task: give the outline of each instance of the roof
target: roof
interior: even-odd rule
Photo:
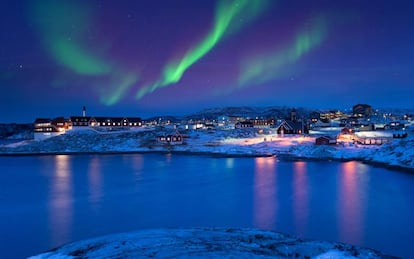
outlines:
[[[290,120],[283,120],[283,121],[279,123],[276,127],[276,128],[280,128],[280,127],[284,126],[285,129],[290,130],[302,130],[304,126],[305,126],[303,122],[294,122]]]
[[[74,122],[75,120],[75,122],[82,121],[89,121],[91,118],[91,116],[71,116],[70,119],[70,121]]]
[[[235,124],[246,125],[253,125],[253,122],[249,121],[240,121],[242,122],[238,122]]]
[[[157,137],[161,137],[176,136],[181,136],[181,133],[177,130],[175,131],[164,132],[162,135],[158,135]]]
[[[94,117],[90,120],[95,120],[97,122],[101,123],[112,122],[112,120],[110,118],[106,117]]]
[[[130,122],[140,122],[143,120],[139,117],[127,117],[126,119]]]
[[[324,139],[331,140],[335,140],[337,139],[331,136],[328,136],[324,135],[326,136],[321,136],[315,139]]]
[[[62,123],[66,122],[65,118],[63,117],[58,117],[54,119],[53,118],[52,123],[60,123],[58,122]]]
[[[51,121],[51,119],[47,118],[37,118],[34,123],[36,124],[45,123],[50,123]]]

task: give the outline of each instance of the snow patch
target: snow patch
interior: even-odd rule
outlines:
[[[256,129],[216,130],[188,130],[180,132],[185,136],[183,145],[168,145],[157,143],[156,136],[167,133],[168,129],[156,128],[142,130],[118,132],[99,132],[91,130],[75,131],[41,141],[24,141],[7,145],[0,145],[0,154],[52,154],[91,153],[140,152],[177,152],[233,156],[276,156],[280,155],[301,158],[355,160],[378,163],[413,170],[414,166],[414,139],[410,136],[405,139],[396,139],[382,145],[363,145],[351,143],[339,143],[335,145],[323,146],[315,146],[315,136],[296,136],[288,135],[282,136],[274,134],[258,134]]]
[[[306,240],[275,232],[255,229],[237,228],[191,228],[189,229],[151,229],[100,237],[68,244],[54,250],[30,258],[34,259],[59,258],[146,258],[150,257],[163,258],[252,258],[256,257],[265,258],[382,258],[386,256],[377,251],[340,243],[312,240]]]

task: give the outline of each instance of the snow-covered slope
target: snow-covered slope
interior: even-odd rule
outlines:
[[[31,257],[32,259],[59,258],[186,258],[312,258],[385,258],[386,256],[377,251],[345,244],[331,242],[299,239],[288,235],[275,232],[253,229],[217,228],[193,228],[191,229],[168,229],[146,230],[103,237],[72,243],[39,255]],[[386,258],[393,258],[391,255]]]
[[[259,135],[255,129],[224,130],[196,130],[180,132],[186,136],[184,145],[162,145],[156,142],[156,136],[168,133],[166,129],[159,128],[135,131],[115,132],[98,132],[93,130],[71,131],[65,134],[41,141],[26,141],[5,145],[0,145],[0,154],[44,154],[67,153],[100,153],[123,152],[174,152],[197,153],[231,156],[286,156],[298,158],[355,160],[377,163],[414,170],[414,139],[411,135],[405,139],[395,139],[391,142],[381,145],[362,145],[347,143],[330,146],[314,146],[315,138],[311,136],[295,136]]]
[[[14,123],[10,124],[0,124],[0,139],[32,139],[33,137],[33,124],[28,124],[30,123],[24,124],[19,124]]]

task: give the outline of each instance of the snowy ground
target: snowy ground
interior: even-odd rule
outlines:
[[[181,133],[187,136],[183,145],[162,145],[156,142],[156,136],[172,132],[161,128],[136,131],[112,132],[99,132],[91,130],[71,131],[62,135],[41,141],[28,140],[10,144],[0,145],[0,154],[25,154],[88,153],[137,152],[178,152],[232,156],[286,156],[296,158],[325,159],[356,160],[398,167],[414,171],[414,139],[411,135],[404,139],[395,139],[389,143],[371,146],[348,143],[340,143],[332,146],[314,146],[315,136],[280,136],[273,134],[257,134],[257,130],[216,130],[212,131],[202,130],[182,131]]]
[[[65,245],[61,247],[30,258],[32,259],[59,258],[173,258],[293,258],[318,258],[322,259],[331,258],[394,258],[384,255],[377,251],[340,243],[311,240],[304,240],[276,232],[253,229],[225,228],[192,228],[190,229],[166,229],[148,230],[119,234],[81,241]]]

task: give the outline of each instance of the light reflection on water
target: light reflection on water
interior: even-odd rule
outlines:
[[[226,168],[231,169],[234,167],[234,158],[226,158]]]
[[[88,180],[89,186],[88,184],[89,194],[89,202],[94,210],[96,211],[99,209],[99,205],[100,199],[101,199],[103,194],[102,185],[102,179],[101,166],[100,161],[98,157],[92,157],[90,160],[88,170]]]
[[[66,155],[58,155],[54,157],[55,159],[55,171],[52,176],[51,183],[49,203],[49,214],[51,242],[54,247],[69,239],[71,234],[71,228],[73,212],[72,199],[73,199],[72,180],[73,175],[71,170],[70,163],[71,157]]]
[[[275,163],[276,159],[272,157],[259,157],[255,158],[254,187],[254,223],[255,227],[267,229],[274,229],[275,226],[277,205],[276,186],[277,186],[276,181],[277,174],[275,171]]]
[[[307,230],[308,219],[309,215],[309,191],[307,171],[306,166],[306,162],[299,161],[294,162],[293,181],[293,209],[295,228],[297,234],[304,236]]]
[[[364,165],[358,162],[280,161],[273,157],[259,158],[218,158],[191,156],[145,154],[147,155],[69,156],[65,155],[33,157],[0,157],[0,251],[5,251],[3,258],[23,258],[66,243],[95,236],[146,228],[209,226],[256,227],[275,230],[299,236],[345,242],[375,248],[391,254],[413,259],[414,227],[412,223],[414,216],[414,175]]]
[[[338,218],[339,238],[345,242],[351,242],[359,244],[363,244],[363,233],[366,203],[366,186],[363,185],[364,181],[361,181],[360,177],[364,177],[366,173],[366,165],[353,161],[343,163],[338,169],[338,173],[339,177],[338,182]]]

